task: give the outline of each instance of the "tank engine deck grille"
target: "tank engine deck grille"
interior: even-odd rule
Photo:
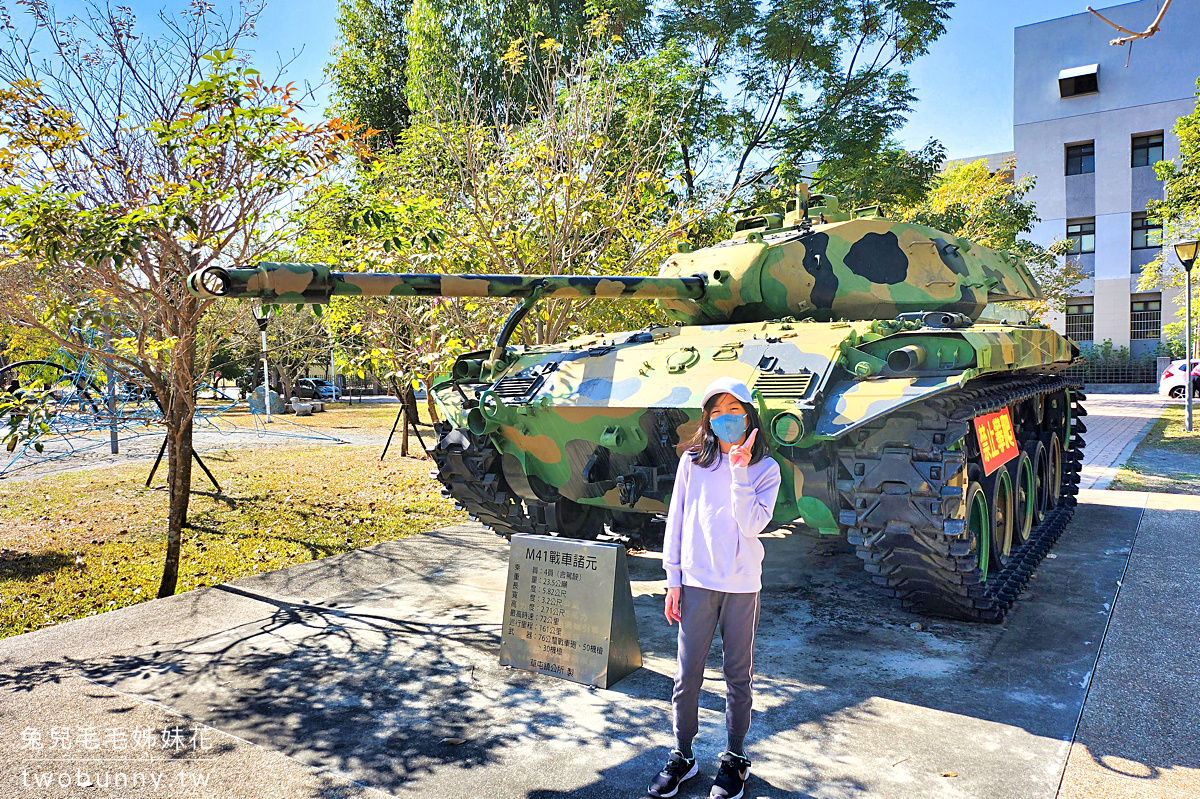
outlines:
[[[812,372],[804,371],[797,374],[760,374],[752,387],[758,390],[764,398],[800,398],[805,396],[808,392],[814,376]]]
[[[494,393],[503,400],[513,402],[525,400],[539,388],[544,380],[542,375],[530,377],[509,377],[501,379],[493,388]]]

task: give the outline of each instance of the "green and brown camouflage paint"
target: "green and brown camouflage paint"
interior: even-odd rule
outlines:
[[[333,296],[493,296],[533,301],[540,297],[597,297],[655,299],[683,326],[587,336],[555,345],[504,348],[500,358],[477,352],[458,358],[453,375],[430,387],[436,403],[453,425],[489,436],[503,455],[505,477],[517,493],[531,500],[561,497],[614,510],[665,513],[678,456],[699,423],[701,391],[714,377],[728,376],[744,380],[753,390],[784,478],[773,520],[779,525],[799,520],[823,533],[837,533],[836,442],[864,423],[992,373],[1056,371],[1072,362],[1072,343],[1044,326],[976,323],[989,301],[1040,299],[1040,291],[1021,259],[923,226],[872,218],[845,219],[810,226],[793,217],[793,225],[742,231],[739,237],[716,246],[671,256],[655,277],[339,273],[321,264],[263,264],[247,269],[209,269],[189,276],[188,287],[198,297],[248,297],[274,303],[325,303]],[[637,473],[644,489],[623,498],[614,478]],[[906,346],[916,353],[908,363],[891,355]],[[943,323],[919,315],[941,311]]]

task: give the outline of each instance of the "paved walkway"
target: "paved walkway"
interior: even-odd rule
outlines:
[[[1089,395],[1084,404],[1088,414],[1084,419],[1087,429],[1080,487],[1105,489],[1160,415],[1168,400],[1158,394],[1148,395]]]
[[[1200,690],[1196,677],[1196,665],[1200,660],[1200,573],[1196,556],[1200,549],[1200,497],[1174,494],[1132,494],[1128,492],[1090,492],[1093,500],[1117,501],[1122,494],[1130,507],[1142,502],[1145,508],[1099,655],[1057,799],[1194,799],[1200,795]]]
[[[662,618],[663,574],[653,552],[629,557],[645,668],[605,691],[498,666],[497,652],[507,546],[477,525],[466,524],[75,621],[0,642],[0,797],[226,797],[240,799],[377,796],[632,799],[668,753],[675,631]],[[1200,795],[1200,688],[1188,670],[1197,658],[1195,629],[1200,596],[1189,559],[1173,555],[1172,541],[1200,546],[1200,511],[1170,511],[1187,497],[1152,498],[1132,492],[1083,491],[1075,520],[1034,576],[1007,623],[993,627],[923,619],[904,613],[869,583],[855,555],[781,532],[764,537],[768,563],[758,644],[755,715],[747,745],[756,765],[746,796],[803,799],[1023,799]],[[719,655],[713,654],[701,703],[701,776],[680,797],[706,797],[724,734]],[[79,780],[110,787],[79,788]]]

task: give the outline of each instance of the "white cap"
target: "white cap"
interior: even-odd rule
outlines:
[[[728,377],[720,377],[711,382],[705,390],[701,403],[702,408],[707,404],[710,398],[723,393],[729,393],[739,400],[748,404],[752,403],[752,395],[749,388],[743,381]]]

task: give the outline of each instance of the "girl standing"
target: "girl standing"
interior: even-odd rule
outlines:
[[[760,419],[746,383],[732,378],[718,378],[709,385],[702,398],[703,415],[695,439],[680,461],[667,518],[663,563],[669,580],[664,612],[669,624],[679,621],[677,670],[672,698],[676,745],[662,771],[653,778],[648,790],[651,797],[674,797],[681,783],[699,772],[691,746],[698,726],[698,703],[705,663],[716,629],[720,627],[727,694],[726,718],[728,741],[710,796],[716,799],[740,799],[751,765],[743,748],[751,717],[754,639],[759,615],[763,547],[757,537],[771,520],[781,480],[779,466],[768,454]]]

